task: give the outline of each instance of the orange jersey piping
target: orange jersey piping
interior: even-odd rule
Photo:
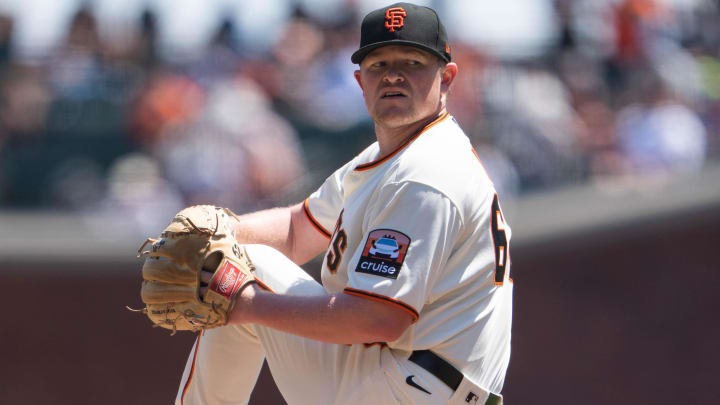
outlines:
[[[260,279],[255,278],[255,280],[254,280],[258,285],[262,289],[271,293],[275,293],[275,291],[271,289],[268,285],[259,280]]]
[[[188,379],[183,389],[183,392],[181,398],[181,405],[184,405],[184,399],[192,380],[194,376],[200,341],[202,334],[201,332],[198,336],[194,351],[192,364]]]
[[[306,216],[315,229],[328,239],[330,239],[331,235],[325,228],[320,225],[318,221],[314,218],[310,212],[308,205],[308,199],[305,199],[303,206],[303,210]]]
[[[361,290],[355,289],[348,287],[344,289],[345,294],[346,293],[364,298],[372,299],[380,302],[387,303],[394,305],[405,310],[411,314],[413,318],[413,323],[417,321],[419,317],[419,313],[411,306],[401,301],[385,296]]]
[[[414,135],[410,138],[404,142],[397,148],[395,150],[384,156],[371,162],[359,165],[355,167],[354,171],[365,171],[380,165],[386,161],[391,158],[403,149],[418,137],[429,129],[442,121],[449,116],[448,112],[444,112],[442,115],[435,120],[424,127]]]

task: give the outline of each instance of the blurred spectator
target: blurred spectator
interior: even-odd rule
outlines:
[[[705,128],[697,114],[673,97],[659,79],[649,75],[644,78],[641,93],[643,98],[621,110],[618,116],[618,128],[620,151],[627,162],[629,173],[644,174],[671,174],[677,172],[694,172],[701,168],[705,159],[707,136]]]
[[[64,42],[51,59],[50,82],[59,98],[74,100],[86,99],[92,97],[97,90],[100,79],[100,56],[102,47],[99,41],[95,17],[86,9],[80,9],[75,15],[70,25],[69,30]]]
[[[305,97],[307,101],[303,109],[305,120],[321,128],[333,131],[341,131],[352,127],[360,123],[369,121],[369,117],[365,108],[361,90],[352,73],[358,68],[349,62],[352,54],[356,49],[357,31],[351,22],[352,15],[348,14],[331,25],[322,26],[325,40],[322,52],[312,62],[312,69]]]
[[[564,50],[570,50],[574,49],[585,57],[597,62],[610,57],[616,50],[616,39],[615,20],[616,14],[614,8],[616,0],[557,0],[557,5],[561,19],[568,17],[569,21],[564,22],[566,39]]]
[[[4,70],[7,65],[9,64],[11,56],[12,36],[13,26],[14,22],[10,16],[0,13],[0,71]]]
[[[486,70],[484,86],[485,90],[487,130],[497,146],[506,153],[516,168],[520,181],[521,190],[528,191],[540,190],[578,182],[583,173],[583,159],[578,138],[575,115],[571,105],[569,96],[563,84],[546,70],[540,67],[512,67],[496,64]]]
[[[211,203],[230,207],[240,213],[275,203],[277,199],[297,181],[301,181],[304,170],[295,132],[283,118],[270,110],[268,101],[262,93],[260,88],[243,77],[230,81],[217,83],[208,93],[207,101],[200,115],[182,125],[167,124],[151,148],[153,154],[159,158],[166,170],[168,178],[179,186],[187,204]]]
[[[285,119],[273,111],[269,100],[258,85],[244,76],[238,77],[218,83],[212,88],[205,111],[205,118],[215,124],[219,129],[235,137],[235,142],[241,144],[247,153],[245,164],[249,171],[250,189],[245,191],[253,195],[254,199],[263,203],[276,203],[275,199],[279,197],[288,189],[297,186],[296,182],[301,182],[304,174],[304,164],[297,134]]]
[[[453,61],[457,63],[460,70],[451,89],[451,94],[448,98],[448,109],[467,133],[472,133],[475,126],[482,125],[485,97],[484,77],[486,68],[491,62],[489,56],[477,49],[460,42],[452,45]]]
[[[657,1],[653,0],[621,0],[615,10],[616,48],[616,54],[620,63],[631,64],[637,62],[645,58],[647,49],[648,37],[655,25],[663,16],[663,11]]]
[[[49,80],[54,95],[48,119],[49,130],[65,132],[69,135],[100,136],[121,136],[117,133],[124,127],[124,109],[142,76],[133,60],[129,60],[118,50],[106,47],[100,41],[96,19],[88,9],[80,9],[73,18],[64,42],[49,59]]]
[[[130,121],[134,130],[133,135],[140,145],[144,146],[153,144],[164,128],[175,125],[179,126],[184,125],[199,115],[205,100],[205,91],[194,81],[186,75],[164,70],[157,70],[147,83],[144,90],[139,95],[131,111]]]
[[[0,85],[0,147],[3,136],[42,137],[45,126],[45,120],[52,94],[44,75],[43,68],[39,67],[19,65],[11,65],[4,71]]]
[[[318,58],[324,47],[325,40],[322,31],[314,24],[299,14],[289,21],[280,39],[273,48],[272,54],[277,70],[276,83],[272,90],[273,94],[287,109],[286,113],[291,114],[298,119],[312,119],[304,113],[305,107],[316,96],[313,92],[318,75],[314,61]]]
[[[237,44],[234,23],[229,19],[222,20],[214,37],[209,43],[204,51],[203,57],[196,61],[189,63],[186,71],[201,85],[205,87],[212,86],[216,81],[220,81],[233,76],[240,70],[242,63],[240,52]]]
[[[98,234],[107,235],[107,229],[111,228],[117,236],[129,235],[133,237],[142,237],[156,233],[158,229],[163,229],[169,221],[169,216],[183,208],[185,203],[173,184],[169,182],[163,177],[161,168],[155,159],[144,154],[138,153],[131,153],[116,160],[109,170],[106,187],[107,191],[102,200],[88,206],[82,212],[86,214],[86,220],[91,227],[97,230]]]
[[[157,38],[157,19],[155,14],[150,9],[146,9],[142,13],[140,18],[139,29],[135,31],[137,33],[129,39],[127,47],[128,58],[135,61],[140,68],[147,72],[152,71],[159,62]]]

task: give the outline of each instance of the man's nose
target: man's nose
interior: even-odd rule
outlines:
[[[384,76],[384,80],[389,83],[396,83],[404,81],[404,77],[401,70],[396,67],[392,66],[390,67],[389,67]]]

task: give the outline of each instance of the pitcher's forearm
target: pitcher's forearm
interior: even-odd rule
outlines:
[[[343,293],[313,296],[296,296],[282,295],[265,292],[251,284],[238,297],[234,307],[229,316],[229,324],[254,323],[300,336],[329,343],[344,344],[387,342],[397,339],[412,322],[412,318],[404,311],[393,306]]]
[[[291,207],[283,207],[269,209],[238,216],[234,229],[235,238],[242,244],[261,244],[273,247],[290,258],[293,253],[293,248],[291,222]]]
[[[235,237],[241,244],[262,244],[275,248],[298,265],[302,265],[327,249],[329,241],[327,236],[317,232],[305,214],[302,203],[289,207],[269,209],[239,216],[234,228]]]

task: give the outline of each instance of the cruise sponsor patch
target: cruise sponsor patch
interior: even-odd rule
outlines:
[[[387,229],[378,229],[369,233],[368,237],[357,265],[355,271],[395,279],[396,280],[401,269],[411,241],[408,236],[398,231]]]

